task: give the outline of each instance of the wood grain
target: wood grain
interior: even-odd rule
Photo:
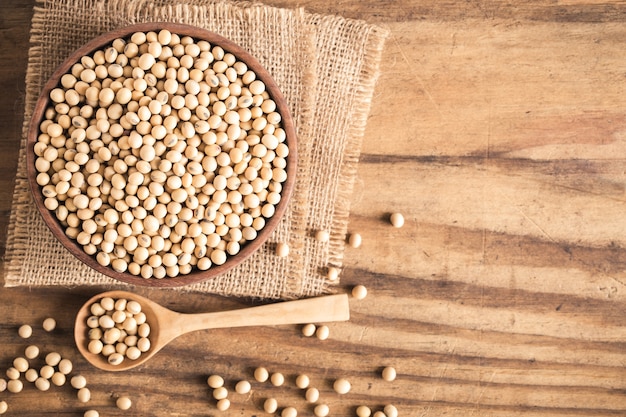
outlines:
[[[19,1],[10,3],[4,2],[0,5],[0,63],[0,89],[3,93],[3,97],[0,101],[0,123],[2,134],[0,142],[0,191],[3,195],[0,199],[0,253],[3,254],[5,249],[6,233],[10,211],[12,189],[17,165],[17,155],[22,125],[24,82],[27,59],[28,35],[33,4],[29,1]]]
[[[543,1],[508,4],[495,1],[308,1],[273,0],[266,3],[369,20],[391,29],[367,129],[352,206],[350,230],[363,235],[363,246],[347,249],[339,292],[362,282],[370,291],[365,301],[351,300],[351,321],[329,324],[332,336],[326,341],[302,337],[299,326],[223,329],[184,335],[160,352],[147,365],[122,374],[102,373],[87,365],[70,342],[73,318],[80,305],[97,292],[99,288],[0,289],[0,367],[4,369],[31,342],[73,357],[77,371],[86,375],[93,392],[92,406],[105,415],[128,415],[112,406],[115,396],[128,393],[135,401],[131,415],[178,416],[262,416],[262,400],[273,395],[282,406],[295,405],[305,417],[314,414],[293,382],[297,374],[306,372],[335,416],[354,416],[356,406],[363,404],[377,410],[392,402],[403,416],[621,416],[626,414],[626,287],[626,231],[625,208],[626,137],[624,109],[626,105],[624,53],[626,6],[623,2],[587,1]],[[6,227],[10,205],[10,188],[16,160],[31,0],[20,0],[0,7],[2,98],[0,149],[0,224]],[[78,415],[88,407],[77,403],[73,389],[67,386],[39,394],[29,384],[22,394],[0,393],[17,415]],[[259,304],[255,301],[141,288],[137,292],[180,312],[208,312]],[[253,382],[253,392],[246,396],[232,392],[235,381],[251,378],[254,367],[263,365],[288,377],[283,388]],[[204,379],[213,372],[224,376],[230,389],[231,410],[218,412]],[[37,326],[48,314],[58,318],[60,330],[49,335],[37,329],[31,341],[19,340],[15,331],[22,322]],[[331,390],[336,377],[348,377],[354,388],[342,397]],[[396,210],[406,217],[405,227],[394,230],[386,219]],[[387,364],[397,367],[398,380],[385,383],[379,373]],[[3,229],[0,246],[7,244]]]

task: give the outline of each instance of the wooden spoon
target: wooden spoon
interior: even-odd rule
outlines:
[[[98,368],[109,371],[121,371],[133,368],[145,362],[171,341],[179,336],[189,332],[208,329],[235,327],[327,322],[336,321],[344,321],[349,319],[349,306],[347,294],[334,295],[284,302],[228,311],[197,314],[183,314],[168,309],[144,297],[125,291],[110,291],[95,295],[82,306],[76,317],[74,333],[76,344],[80,352],[90,363]],[[87,320],[91,316],[90,305],[105,297],[116,299],[122,298],[139,302],[146,317],[146,322],[151,326],[150,338],[151,348],[134,361],[127,358],[119,365],[111,365],[103,355],[90,353],[87,347],[89,342]]]

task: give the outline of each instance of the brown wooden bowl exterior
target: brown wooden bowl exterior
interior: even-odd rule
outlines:
[[[287,103],[279,88],[266,69],[249,53],[233,42],[217,34],[201,28],[187,25],[165,22],[150,22],[137,24],[113,30],[90,41],[70,55],[55,71],[44,86],[33,111],[27,136],[27,175],[36,206],[53,235],[59,240],[66,249],[85,264],[103,274],[120,281],[135,285],[153,287],[179,287],[204,281],[218,276],[235,267],[248,258],[266,242],[281,220],[287,208],[295,183],[297,156],[297,139],[293,120]],[[34,146],[39,136],[39,127],[48,106],[50,91],[59,85],[60,79],[81,57],[92,53],[118,38],[126,38],[135,32],[158,31],[164,28],[175,34],[190,36],[198,40],[205,40],[214,45],[219,45],[226,51],[231,53],[239,60],[244,62],[263,81],[270,96],[275,102],[282,119],[281,124],[286,133],[286,140],[289,150],[286,169],[287,177],[282,189],[280,201],[277,205],[273,216],[267,220],[265,226],[253,241],[247,242],[235,256],[229,256],[223,265],[212,265],[206,272],[195,269],[190,273],[172,278],[157,279],[153,278],[147,279],[127,273],[119,273],[111,268],[100,265],[93,256],[88,255],[77,242],[66,235],[63,227],[52,213],[45,207],[41,188],[36,181],[38,173],[35,166]]]

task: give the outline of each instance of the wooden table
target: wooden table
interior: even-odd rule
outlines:
[[[28,343],[38,343],[43,351],[57,350],[74,360],[76,371],[86,376],[93,395],[89,405],[79,404],[73,389],[67,385],[40,394],[29,383],[21,394],[2,393],[14,415],[78,415],[91,406],[106,416],[263,416],[262,400],[274,396],[282,406],[294,405],[302,415],[313,415],[293,381],[297,374],[307,373],[335,416],[354,416],[356,405],[366,405],[376,410],[393,403],[403,416],[614,416],[626,414],[626,249],[626,51],[626,4],[585,0],[538,1],[513,7],[498,1],[382,1],[270,0],[276,6],[303,6],[311,12],[336,13],[382,25],[391,29],[366,134],[353,203],[350,230],[362,233],[363,246],[347,250],[341,285],[345,290],[362,283],[370,290],[366,300],[351,300],[352,320],[331,325],[331,337],[324,341],[301,336],[299,325],[193,333],[178,339],[143,367],[123,374],[97,372],[79,356],[72,344],[71,330],[74,312],[98,288],[0,288],[0,368],[6,369]],[[21,122],[29,24],[34,0],[13,0],[0,3],[0,160],[0,247],[4,251]],[[251,305],[249,301],[202,295],[145,290],[141,293],[182,312],[212,311]],[[258,365],[287,376],[283,387],[254,383],[251,395],[232,393],[234,382],[250,376]],[[205,379],[214,372],[223,376],[230,390],[231,409],[219,413]],[[346,376],[352,383],[352,391],[343,397],[331,391],[333,379]],[[118,411],[113,404],[117,396],[126,394],[135,401],[131,412]],[[394,230],[385,217],[394,210],[406,216],[405,227]],[[35,326],[35,334],[29,342],[17,337],[17,327],[25,322]],[[388,364],[397,368],[398,378],[392,382],[382,381],[379,370]],[[49,335],[39,325],[47,315],[57,318],[59,329]]]

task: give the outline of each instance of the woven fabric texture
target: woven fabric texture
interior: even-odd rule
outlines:
[[[184,3],[171,0],[44,0],[37,3],[33,15],[27,75],[23,132],[5,258],[5,286],[48,286],[107,285],[126,286],[85,266],[62,247],[46,227],[32,202],[26,174],[25,145],[30,116],[42,87],[57,66],[72,52],[87,41],[109,30],[135,23],[154,21],[165,21],[189,24],[210,30],[234,41],[254,55],[270,73],[284,94],[295,120],[298,137],[298,168],[296,185],[285,217],[267,243],[245,262],[220,277],[182,288],[186,291],[206,292],[223,295],[267,299],[290,299],[323,294],[332,289],[324,273],[329,266],[341,267],[348,222],[350,199],[368,113],[379,69],[379,62],[387,31],[365,22],[338,17],[310,14],[301,9],[276,8],[254,3],[199,0],[190,0]],[[271,247],[278,241],[289,242],[290,254],[286,259],[275,256]],[[330,242],[319,242],[312,237],[319,228],[330,231]]]

